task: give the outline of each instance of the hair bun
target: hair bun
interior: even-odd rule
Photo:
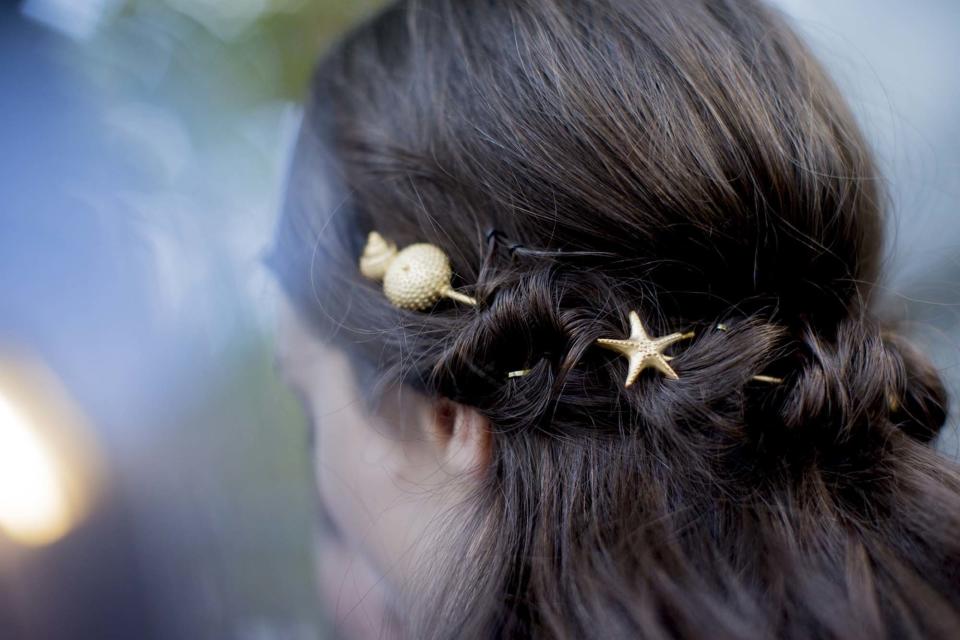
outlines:
[[[938,432],[946,420],[946,392],[940,377],[928,360],[902,338],[881,331],[877,323],[865,317],[852,317],[842,321],[827,335],[808,325],[802,328],[795,345],[794,370],[775,393],[779,400],[776,406],[774,423],[783,427],[781,434],[762,428],[767,446],[794,456],[813,450],[844,451],[861,446],[868,431],[898,428],[920,441],[930,441]],[[773,415],[757,415],[765,410],[753,407],[754,414],[747,422],[756,425],[768,424]]]
[[[884,334],[884,342],[894,361],[897,371],[896,378],[898,384],[894,391],[891,406],[891,419],[893,423],[911,436],[922,442],[928,442],[937,436],[947,419],[949,406],[949,396],[941,376],[928,357],[903,337],[892,334]]]

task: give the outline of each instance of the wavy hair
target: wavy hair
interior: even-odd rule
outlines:
[[[932,364],[874,312],[873,289],[881,274],[885,199],[880,178],[856,123],[824,71],[779,15],[754,0],[407,0],[393,4],[346,36],[316,67],[272,261],[287,291],[326,336],[387,383],[401,383],[433,397],[471,405],[488,418],[493,432],[491,462],[477,488],[449,519],[409,603],[408,633],[415,638],[547,637],[552,638],[955,638],[960,628],[960,474],[957,466],[929,445],[946,420],[946,392]],[[458,285],[480,301],[476,309],[443,301],[427,312],[398,311],[357,270],[357,258],[372,228],[400,242],[431,241],[450,254]],[[672,349],[676,381],[647,373],[625,390],[623,361],[594,345],[598,337],[624,334],[630,308],[657,334],[695,328],[696,338]],[[755,375],[780,376],[781,385],[756,381]],[[523,367],[531,373],[510,379],[504,373]]]

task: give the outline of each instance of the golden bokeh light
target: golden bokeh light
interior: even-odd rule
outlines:
[[[37,546],[49,544],[63,537],[81,520],[88,510],[98,475],[93,443],[84,421],[65,391],[51,373],[32,359],[0,357],[0,535],[22,545]]]
[[[41,439],[26,419],[0,389],[0,526],[13,540],[32,545],[49,543],[63,536],[71,527],[71,514],[59,464],[52,451]]]

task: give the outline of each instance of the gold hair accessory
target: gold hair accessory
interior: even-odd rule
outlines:
[[[647,334],[637,313],[632,310],[628,313],[631,330],[630,336],[625,339],[600,338],[596,341],[600,346],[617,352],[627,357],[629,361],[629,365],[625,388],[633,384],[641,372],[648,367],[653,367],[671,379],[680,378],[667,362],[672,357],[663,355],[663,350],[675,342],[693,337],[695,332],[675,333],[657,338],[650,338]]]
[[[754,380],[771,384],[780,384],[784,382],[783,378],[774,376],[764,375],[756,375],[752,376],[753,381]]]
[[[780,377],[765,375],[755,375],[750,378],[760,382],[777,385],[783,383],[784,379]],[[728,326],[722,323],[717,323],[716,329],[724,332],[728,331]]]
[[[475,307],[477,300],[453,289],[451,283],[453,273],[447,255],[437,246],[427,243],[411,244],[398,252],[396,244],[385,239],[375,231],[371,231],[360,261],[360,270],[365,277],[378,281],[382,280],[384,293],[393,304],[399,308],[418,311],[427,309],[443,296]]]

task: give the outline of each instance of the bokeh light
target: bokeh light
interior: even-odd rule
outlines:
[[[59,538],[70,529],[72,515],[62,478],[65,471],[61,463],[42,439],[35,428],[0,389],[0,527],[12,538],[22,543],[33,545],[46,544]]]
[[[101,476],[98,447],[86,421],[65,389],[49,370],[35,359],[22,356],[0,358],[0,532],[16,543],[28,546],[43,546],[61,539],[86,516],[93,502]]]

